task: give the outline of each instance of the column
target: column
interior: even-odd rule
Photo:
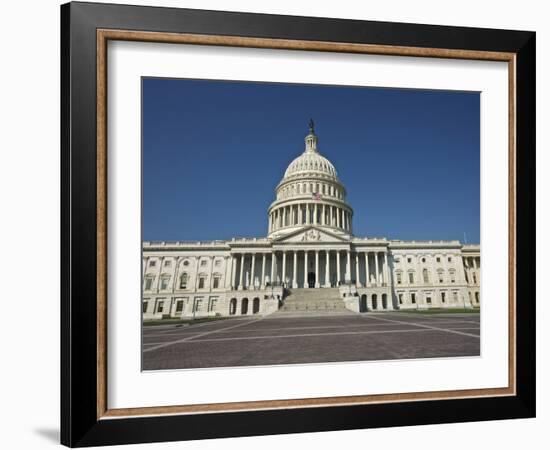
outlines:
[[[341,211],[341,228],[344,229],[346,228],[345,223],[345,212],[342,208]]]
[[[317,204],[316,202],[313,206],[313,222],[316,226],[317,224]]]
[[[275,251],[273,251],[271,255],[271,264],[270,283],[272,287],[274,285],[275,263]]]
[[[286,276],[286,251],[283,251],[282,268],[282,274],[281,276],[283,285],[284,285]]]
[[[265,273],[266,257],[266,253],[263,253],[262,256],[262,267],[261,274],[260,289],[265,289]]]
[[[244,263],[245,255],[243,252],[241,255],[241,259],[240,272],[239,279],[238,290],[242,290],[243,288],[243,275]]]
[[[303,215],[302,209],[302,205],[300,204],[299,203],[298,208],[299,212],[298,225],[302,225]]]
[[[336,227],[339,228],[340,228],[340,209],[338,208],[336,208]]]
[[[357,287],[361,287],[359,269],[359,254],[357,251],[355,254],[355,258],[356,276],[356,285]]]
[[[319,252],[317,249],[315,252],[315,287],[318,288],[320,287],[319,278]]]
[[[338,287],[340,284],[340,252],[338,249],[336,252],[337,274],[337,278],[336,282]]]
[[[351,264],[350,251],[349,248],[346,252],[346,266],[345,279],[346,283],[350,283],[351,281]]]
[[[308,254],[307,249],[304,253],[304,288],[308,288],[308,282],[307,278],[308,272]]]
[[[252,253],[251,258],[252,258],[251,267],[251,273],[249,289],[254,289],[254,282],[255,264],[255,253]]]
[[[293,278],[292,287],[294,288],[298,288],[297,275],[297,259],[298,253],[295,249],[294,251],[293,260]]]
[[[177,282],[181,257],[176,257],[175,260],[174,268],[171,280],[171,291],[174,292],[177,288]]]
[[[230,286],[231,290],[235,289],[236,281],[235,279],[236,275],[236,260],[234,256],[235,255],[231,255],[231,273]]]
[[[326,225],[326,215],[325,217],[326,210],[325,206],[327,205],[323,204],[322,207],[322,222],[321,220],[322,225]]]
[[[378,252],[374,252],[375,264],[375,285],[378,286],[379,286],[380,282],[379,275],[379,269],[378,256]],[[381,299],[380,300],[381,302]]]
[[[282,210],[283,210],[282,217],[282,227],[285,227],[286,225],[286,207],[283,207]]]
[[[370,287],[370,280],[369,275],[370,277],[369,270],[369,253],[367,252],[366,251],[364,255],[365,261],[365,287]]]
[[[389,276],[387,258],[387,252],[384,252],[384,281],[388,286],[389,284]]]
[[[331,287],[330,280],[330,254],[329,250],[327,250],[325,251],[326,257],[325,276],[325,286],[326,288],[330,288]]]
[[[210,258],[210,269],[208,281],[209,283],[209,290],[212,291],[213,281],[213,275],[214,258],[212,255]]]

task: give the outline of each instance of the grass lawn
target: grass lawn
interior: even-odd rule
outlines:
[[[144,327],[150,326],[167,325],[174,325],[178,326],[191,325],[212,321],[225,320],[227,317],[203,317],[199,318],[193,319],[169,318],[164,319],[148,320],[142,322]]]
[[[449,309],[441,308],[434,308],[430,309],[421,310],[423,309],[415,310],[405,310],[395,311],[398,312],[429,315],[432,314],[442,314],[451,313],[449,314],[458,313],[463,313],[480,314],[480,308],[469,309],[459,308],[447,308]]]

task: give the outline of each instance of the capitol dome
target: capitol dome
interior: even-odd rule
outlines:
[[[333,164],[326,158],[320,154],[317,147],[318,139],[314,131],[314,123],[310,120],[309,133],[305,138],[305,151],[290,163],[276,189],[276,199],[271,205],[268,212],[269,220],[269,236],[273,238],[290,233],[306,226],[314,226],[327,228],[338,234],[344,234],[351,235],[351,222],[353,211],[346,201],[346,192],[345,188],[338,178],[337,172]]]

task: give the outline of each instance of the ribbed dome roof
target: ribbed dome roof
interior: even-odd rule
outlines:
[[[319,172],[324,175],[328,175],[335,178],[337,177],[336,169],[330,161],[318,153],[311,151],[307,151],[293,160],[286,170],[284,176],[285,178],[294,175],[302,173]]]
[[[317,172],[327,177],[327,175],[336,179],[337,175],[335,168],[331,162],[320,154],[317,148],[317,143],[318,139],[314,132],[313,125],[313,121],[310,121],[310,131],[305,140],[305,149],[304,153],[292,161],[285,172],[284,178],[305,173]]]

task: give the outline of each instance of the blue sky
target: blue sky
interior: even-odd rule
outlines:
[[[321,153],[333,163],[348,192],[348,201],[354,209],[354,235],[401,239],[456,239],[473,243],[479,243],[480,213],[479,92],[438,91],[222,81],[143,78],[143,240],[198,240],[267,235],[267,208],[274,198],[274,190],[289,163],[303,152],[309,117],[314,119]]]

